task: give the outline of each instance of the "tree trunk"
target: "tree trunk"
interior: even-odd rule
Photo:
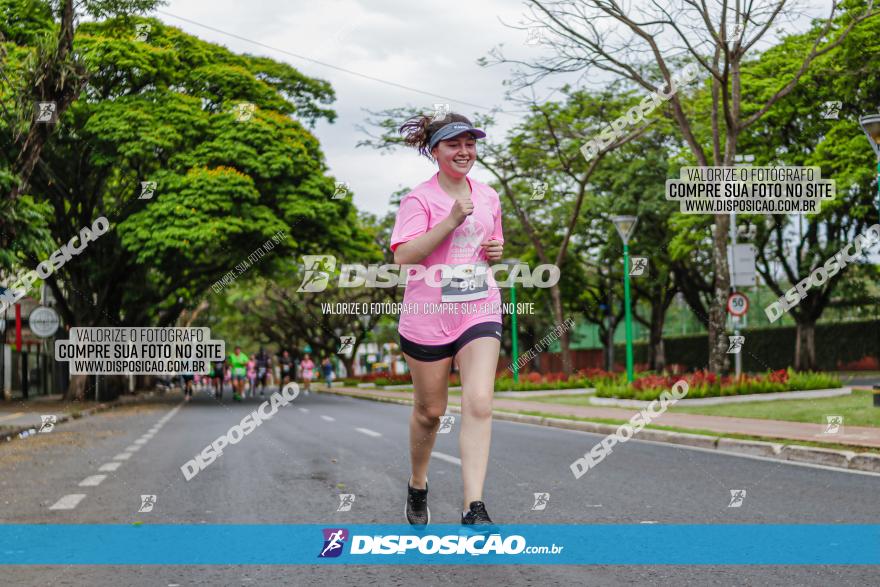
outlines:
[[[90,388],[88,375],[71,375],[70,380],[70,384],[64,397],[64,400],[69,401],[82,401],[87,397],[87,392]]]
[[[614,333],[616,329],[617,322],[611,317],[607,317],[608,325],[606,329],[603,344],[605,368],[606,371],[611,372],[614,370]]]
[[[796,329],[796,342],[794,368],[798,371],[816,370],[815,338],[815,321],[802,322],[798,321]]]
[[[563,373],[568,377],[572,374],[573,368],[570,347],[570,338],[567,329],[562,332],[560,339],[562,366]],[[555,285],[550,288],[553,305],[553,310],[557,325],[563,325],[561,294],[558,285]]]
[[[346,370],[346,377],[350,378],[355,376],[354,371],[354,352],[352,352],[352,356],[350,357],[344,354],[339,356]]]
[[[728,346],[725,334],[726,304],[730,291],[730,279],[727,258],[727,245],[730,217],[726,215],[715,215],[713,262],[715,271],[714,280],[714,304],[710,307],[708,331],[709,339],[709,370],[720,377],[727,370],[728,358],[726,353]]]

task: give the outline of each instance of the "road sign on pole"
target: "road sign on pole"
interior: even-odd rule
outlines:
[[[743,316],[747,313],[749,306],[749,302],[748,298],[745,294],[738,292],[734,292],[730,294],[727,303],[727,310],[732,316],[737,317]]]

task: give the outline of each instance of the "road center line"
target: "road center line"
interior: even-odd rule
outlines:
[[[322,414],[321,418],[329,422],[331,422],[335,421],[335,418],[329,416],[323,415]]]
[[[68,494],[59,499],[56,503],[49,508],[51,510],[61,510],[74,509],[86,496],[86,494]]]
[[[118,454],[112,459],[115,460],[125,460],[129,459],[132,455],[132,453],[128,452],[123,452]]]
[[[440,452],[435,451],[431,453],[433,457],[461,466],[461,460],[457,457]]]
[[[99,468],[99,471],[111,471],[109,472],[115,471],[121,466],[122,462],[110,462],[103,465]]]
[[[356,431],[360,432],[369,436],[376,437],[380,437],[383,435],[380,433],[369,429],[363,428],[356,428]]]
[[[85,487],[96,486],[106,479],[107,475],[91,475],[79,483],[79,487]]]

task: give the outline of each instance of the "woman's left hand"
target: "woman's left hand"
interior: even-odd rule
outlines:
[[[490,240],[480,244],[480,246],[484,249],[486,256],[489,261],[496,261],[501,260],[503,253],[503,245],[501,241],[495,240]]]

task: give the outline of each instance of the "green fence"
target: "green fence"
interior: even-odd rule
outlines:
[[[880,320],[869,320],[834,323],[817,324],[815,335],[817,367],[822,370],[835,370],[843,368],[852,368],[852,364],[862,361],[862,366],[877,365],[880,360]],[[746,329],[741,332],[745,337],[742,353],[744,371],[757,372],[788,367],[794,364],[796,329],[790,326],[775,328],[762,328]],[[708,337],[704,334],[664,337],[667,364],[681,364],[690,369],[704,369],[708,363]],[[648,363],[648,348],[647,343],[639,342],[634,345],[634,358],[636,363]],[[615,358],[625,357],[625,346],[615,345]]]

